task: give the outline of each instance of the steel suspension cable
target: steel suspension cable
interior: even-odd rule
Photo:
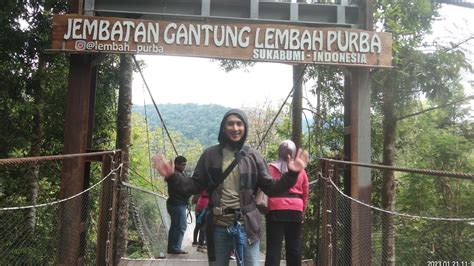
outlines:
[[[164,196],[152,191],[150,191],[138,186],[136,186],[127,182],[122,181],[121,184],[122,185],[128,188],[132,188],[149,194],[154,195],[166,200],[167,198]]]
[[[303,76],[305,72],[308,65],[309,64],[305,64],[297,80],[293,85],[292,88],[285,99],[272,121],[264,135],[260,141],[257,147],[257,150],[259,150],[262,144],[272,127],[282,110],[289,98],[292,94],[295,89],[296,86],[299,82]]]
[[[124,163],[120,163],[116,168],[112,169],[111,170],[108,174],[96,183],[84,190],[66,198],[46,203],[24,206],[10,207],[6,207],[0,208],[0,211],[5,211],[18,210],[36,208],[50,206],[54,205],[70,200],[74,199],[88,192],[104,182],[107,179],[118,170],[122,170],[123,164]]]
[[[149,180],[142,175],[138,172],[132,168],[129,168],[130,171],[134,174],[141,178],[147,183],[151,185],[153,191],[159,191],[158,189],[153,182]]]
[[[364,163],[348,161],[338,160],[326,158],[318,158],[321,160],[326,161],[332,163],[344,164],[363,167],[369,168],[373,168],[385,170],[391,170],[403,172],[423,174],[431,175],[436,176],[444,176],[457,178],[469,180],[474,181],[474,173],[470,173],[454,172],[439,170],[426,169],[422,169],[402,167],[398,167],[385,165],[375,164]]]
[[[0,159],[0,166],[6,165],[10,165],[24,163],[33,163],[43,161],[50,161],[66,159],[77,158],[83,158],[99,156],[106,155],[115,155],[116,153],[122,151],[118,149],[119,150],[105,151],[96,152],[78,153],[72,154],[52,155],[44,156],[28,157],[14,158],[10,158]]]
[[[146,101],[144,96],[144,103],[145,121],[147,142],[148,158],[150,177],[150,178],[152,182],[153,174],[153,173],[151,165],[151,160],[150,143],[149,133],[148,120],[147,114]],[[143,87],[143,95],[144,93],[145,92]]]
[[[177,157],[178,153],[177,150],[171,137],[163,119],[161,114],[153,97],[150,90],[148,85],[145,79],[141,69],[136,59],[135,55],[132,55],[133,59],[138,70],[140,74],[144,84],[149,94],[153,104],[163,126],[170,141],[176,155]]]
[[[308,154],[311,154],[311,131],[307,116],[306,117],[306,113],[302,112],[303,116],[304,116],[307,127],[308,133],[308,144],[309,142],[308,149]]]
[[[331,185],[339,194],[348,199],[351,201],[355,202],[368,208],[376,210],[385,213],[393,215],[399,216],[416,219],[432,220],[439,221],[474,221],[474,217],[463,218],[461,217],[439,217],[425,216],[408,214],[404,213],[400,213],[395,211],[386,210],[366,203],[362,201],[345,194],[339,188],[329,177],[325,177],[321,174],[320,173],[320,178],[321,178],[325,181],[331,184]]]

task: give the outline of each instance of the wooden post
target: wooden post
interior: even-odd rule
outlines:
[[[112,203],[113,185],[113,181],[111,176],[102,183],[100,203],[99,212],[99,216],[97,228],[97,240],[96,261],[96,265],[106,265],[107,248],[108,234],[109,222],[111,218]],[[112,165],[111,154],[103,155],[102,170],[102,179],[106,176],[112,171]]]
[[[338,222],[339,205],[337,201],[337,193],[329,179],[337,186],[338,184],[338,177],[339,173],[337,169],[337,165],[334,165],[326,161],[320,160],[324,179],[321,184],[322,186],[321,194],[322,200],[322,212],[321,216],[322,224],[321,223],[322,231],[322,247],[317,259],[317,265],[337,265],[341,264],[340,261],[337,243],[339,242],[338,235]]]
[[[97,74],[97,70],[96,66],[91,66],[91,74],[89,96],[89,106],[88,115],[87,138],[86,151],[91,150],[92,144],[94,121],[95,99],[96,84]],[[80,239],[80,243],[79,258],[82,260],[86,257],[87,235],[87,222],[89,215],[89,192],[83,193],[83,201],[81,213],[81,228],[83,228]],[[87,190],[90,186],[91,166],[91,160],[86,160],[84,167],[83,186],[83,190]],[[94,60],[95,56],[91,56],[91,60]],[[82,264],[86,263],[83,260],[81,263]]]
[[[340,200],[342,196],[333,188],[331,192],[331,197],[333,210],[331,218],[331,223],[333,230],[334,228],[332,235],[334,248],[332,262],[333,260],[333,265],[339,265],[338,259],[340,258],[340,250],[337,244],[341,238],[345,231],[341,231],[338,227],[339,227],[338,221],[342,216],[345,210],[345,209],[341,208],[340,204],[341,200]],[[331,164],[333,171],[332,177],[331,179],[335,185],[335,186],[340,187],[340,183],[339,180],[340,176],[339,169],[341,165],[335,164]]]
[[[93,77],[92,68],[92,55],[85,55],[71,54],[70,61],[69,76],[67,98],[67,107],[65,117],[65,125],[63,154],[78,153],[85,153],[92,137],[93,112],[95,89],[95,82],[92,82]],[[87,195],[83,195],[71,200],[67,201],[60,206],[59,215],[59,234],[58,265],[80,265],[84,264],[84,256],[86,232],[85,224],[87,224],[85,220],[87,209]],[[88,181],[89,174],[85,162],[85,157],[64,160],[61,172],[60,198],[66,198],[75,195],[89,186]],[[83,14],[83,0],[68,0],[70,14]]]
[[[350,138],[351,142],[351,161],[365,163],[371,163],[371,134],[370,111],[370,81],[369,70],[364,68],[356,68],[351,70],[351,92],[352,96],[351,107],[351,121],[350,130],[351,134]],[[351,208],[351,245],[352,265],[371,265],[371,226],[372,222],[370,209],[361,206],[360,204],[353,202]],[[371,191],[372,187],[371,180],[371,169],[362,167],[351,166],[351,196],[366,203],[371,203]]]
[[[117,261],[117,245],[118,239],[117,230],[119,225],[120,205],[121,189],[124,188],[120,185],[121,171],[119,173],[115,172],[112,174],[113,184],[112,206],[112,210],[111,217],[109,225],[109,241],[107,247],[107,265],[118,265],[120,261]],[[115,156],[113,166],[112,164],[113,169],[118,167],[122,161],[123,154],[120,152]]]
[[[327,190],[326,193],[327,202],[328,200],[327,209],[325,210],[327,217],[325,227],[327,227],[327,232],[328,242],[326,264],[330,266],[336,264],[336,259],[337,241],[336,234],[337,230],[336,223],[336,219],[337,211],[336,213],[335,195],[333,185],[330,181],[334,181],[334,166],[330,163],[326,163],[327,170],[325,171],[328,173],[327,178],[329,179],[326,183]]]
[[[328,183],[326,180],[322,180],[321,185],[322,185],[321,194],[321,207],[322,211],[321,216],[321,223],[322,233],[321,240],[322,244],[321,251],[317,258],[317,265],[328,265],[329,257],[329,234],[327,225],[328,223],[328,214],[327,212],[329,203],[328,190]],[[325,179],[329,177],[328,171],[329,165],[328,161],[320,160],[321,170]]]
[[[88,138],[90,97],[91,79],[91,55],[73,55],[70,56],[70,64],[69,81],[67,97],[67,108],[65,118],[64,146],[63,151],[64,154],[78,153],[86,153]],[[65,202],[60,208],[59,237],[61,245],[59,245],[58,264],[62,265],[81,264],[80,252],[81,246],[80,242],[81,236],[85,229],[81,220],[81,214],[84,202],[82,196]],[[85,167],[85,157],[64,160],[62,165],[60,191],[60,198],[66,198],[77,194],[82,191],[85,185],[84,179]]]
[[[351,154],[351,161],[365,163],[371,163],[371,150],[370,97],[371,92],[370,83],[370,70],[366,68],[356,68],[351,70]],[[351,265],[372,265],[372,217],[370,209],[359,204],[353,202],[351,209],[351,250],[352,256]],[[372,181],[370,168],[351,166],[351,196],[367,204],[371,204]],[[360,24],[365,30],[373,30],[373,19],[372,10],[373,0],[366,0],[360,3]]]
[[[370,97],[371,93],[370,78],[370,69],[364,68],[349,68],[349,73],[345,75],[346,79],[350,77],[350,81],[345,83],[345,93],[350,94],[345,96],[345,130],[345,147],[345,159],[356,162],[371,163],[371,137],[370,108],[371,104]],[[350,265],[371,265],[371,254],[372,250],[371,239],[371,229],[372,219],[370,210],[353,202],[351,204],[351,217],[350,221],[351,231],[350,239],[345,238],[343,242],[343,257],[350,256]],[[366,203],[371,203],[371,169],[355,166],[351,166],[350,171],[345,173],[344,188],[345,193],[350,192],[350,196]],[[373,26],[372,21],[372,10],[373,0],[360,1],[359,16],[359,24],[363,29],[372,30]],[[348,246],[348,240],[352,249],[344,251]],[[348,178],[350,175],[350,183]]]
[[[351,76],[349,71],[347,71],[344,76],[344,158],[342,159],[350,161],[351,159],[351,97]],[[339,259],[341,263],[349,264],[351,260],[351,215],[349,211],[342,213],[341,218],[341,225],[342,231],[347,233],[341,235],[340,249],[341,251]],[[351,195],[351,171],[349,166],[345,166],[343,176],[343,192],[347,195]],[[342,208],[345,210],[350,210],[350,205],[348,201],[344,200],[342,203]]]

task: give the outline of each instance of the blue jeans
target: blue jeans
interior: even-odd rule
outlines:
[[[170,216],[171,223],[168,234],[168,251],[172,251],[176,252],[181,250],[182,240],[187,227],[186,214],[187,207],[187,203],[185,202],[176,201],[168,199],[167,202],[167,210]]]
[[[231,231],[227,227],[215,225],[214,232],[214,242],[216,261],[214,265],[219,266],[225,266],[229,265],[229,257],[232,249],[237,246],[238,242],[243,242],[243,249],[239,250],[235,250],[235,253],[237,261],[243,260],[243,264],[239,264],[237,265],[252,266],[259,266],[259,240],[250,245],[247,238],[244,227],[242,225],[238,225],[234,232],[228,232]],[[233,233],[238,233],[238,235],[232,234]]]

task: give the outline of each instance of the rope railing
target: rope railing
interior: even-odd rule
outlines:
[[[442,176],[460,178],[474,181],[474,173],[466,173],[454,172],[439,170],[426,169],[422,169],[403,167],[389,166],[385,165],[354,162],[348,161],[338,160],[327,158],[320,158],[320,160],[326,161],[332,163],[351,165],[363,167],[379,169],[385,170],[391,170],[403,172],[423,174],[431,175],[436,176]]]
[[[67,154],[57,155],[40,156],[32,157],[10,158],[0,159],[0,166],[8,165],[12,165],[26,163],[30,163],[46,161],[54,161],[66,159],[77,158],[84,158],[97,156],[108,155],[114,155],[121,150],[113,150],[111,151],[92,152],[86,153]]]
[[[61,264],[69,260],[71,254],[77,254],[75,261],[82,261],[87,265],[97,263],[98,254],[99,236],[105,235],[104,244],[107,239],[108,232],[100,233],[103,228],[110,228],[111,217],[109,208],[99,209],[104,191],[109,189],[113,190],[114,182],[121,174],[121,170],[123,166],[120,162],[119,150],[109,151],[36,157],[0,159],[0,239],[0,265],[48,265]],[[67,195],[63,198],[59,198],[60,192],[60,182],[64,163],[72,159],[78,160],[81,164],[90,163],[90,173],[79,191]],[[107,214],[101,219],[101,210],[105,210]],[[106,167],[104,161],[111,162]]]
[[[142,192],[150,194],[161,198],[165,200],[167,199],[166,197],[155,192],[147,190],[147,189],[142,188],[138,186],[136,186],[127,182],[122,181],[121,184],[126,187],[129,188],[141,191]]]
[[[58,200],[46,203],[40,204],[31,205],[27,206],[7,207],[0,208],[0,211],[23,210],[22,209],[36,208],[55,205],[61,203],[74,199],[88,192],[93,189],[94,189],[99,185],[101,184],[113,174],[119,170],[123,167],[123,163],[122,162],[119,166],[113,169],[104,177],[98,182],[94,184],[88,188],[76,194],[63,199]]]
[[[321,178],[327,182],[331,183],[332,187],[333,188],[342,196],[348,199],[352,202],[359,204],[374,210],[393,215],[417,219],[421,219],[437,221],[474,221],[474,217],[470,218],[450,217],[439,217],[429,216],[415,215],[397,212],[383,209],[363,202],[359,200],[345,194],[341,191],[338,187],[331,179],[323,177],[321,174],[320,177]]]
[[[471,238],[474,234],[474,214],[471,207],[474,185],[469,179],[437,179],[438,175],[448,176],[446,171],[439,171],[375,165],[374,169],[381,170],[389,169],[398,171],[428,175],[423,181],[408,174],[397,176],[397,186],[394,190],[396,200],[390,209],[380,207],[380,186],[371,187],[372,195],[368,202],[359,199],[355,196],[345,194],[340,183],[345,170],[336,164],[354,165],[368,167],[373,165],[321,158],[321,163],[326,163],[323,173],[319,175],[316,195],[321,195],[321,215],[316,218],[320,223],[322,231],[320,244],[322,249],[317,251],[318,264],[326,265],[349,265],[355,261],[362,264],[383,265],[392,262],[398,265],[429,265],[429,261],[450,261],[454,263],[471,262],[474,257],[474,243]],[[441,184],[445,187],[449,187],[449,193],[444,193]],[[448,172],[449,176],[464,176],[454,173]]]

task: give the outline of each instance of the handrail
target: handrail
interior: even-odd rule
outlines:
[[[145,189],[131,184],[127,182],[122,181],[121,184],[126,187],[131,188],[147,193],[157,196],[158,196],[166,200],[167,199],[166,197],[155,192],[150,191]]]
[[[56,155],[52,155],[42,156],[30,157],[12,158],[8,158],[0,159],[0,166],[5,165],[17,164],[22,163],[31,162],[48,161],[66,159],[81,157],[87,157],[98,156],[102,155],[113,154],[113,155],[121,151],[120,149],[116,149],[118,150],[106,151],[97,152],[81,153],[70,154]]]
[[[443,176],[459,178],[474,181],[474,174],[472,173],[451,172],[447,171],[427,169],[408,168],[404,167],[397,167],[377,164],[373,164],[356,162],[339,160],[332,159],[326,158],[320,158],[320,160],[326,161],[332,163],[345,164],[363,167],[380,169],[387,170],[391,170],[405,172],[413,173],[426,174],[437,176]]]

